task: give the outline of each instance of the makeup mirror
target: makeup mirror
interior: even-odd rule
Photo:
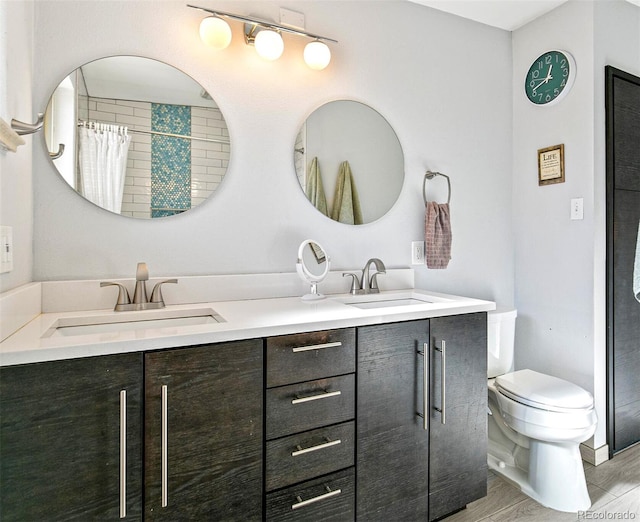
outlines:
[[[359,225],[372,222],[384,216],[392,207],[399,197],[404,179],[404,158],[402,148],[395,132],[385,118],[372,108],[362,103],[350,100],[338,100],[324,104],[309,115],[298,134],[294,148],[294,160],[297,177],[303,191],[313,206],[323,214],[340,223]]]
[[[325,279],[329,271],[330,265],[330,259],[320,244],[314,240],[309,239],[302,242],[299,248],[296,266],[296,270],[303,281],[310,283],[311,287],[309,293],[302,296],[302,301],[308,301],[322,299],[326,297],[318,292],[317,285]]]
[[[44,118],[44,137],[47,149],[54,165],[67,184],[86,199],[107,210],[124,216],[140,218],[157,218],[180,214],[198,205],[213,195],[225,176],[230,156],[229,134],[225,120],[212,97],[194,80],[174,67],[155,60],[134,56],[114,56],[96,60],[83,65],[62,80],[51,96]]]

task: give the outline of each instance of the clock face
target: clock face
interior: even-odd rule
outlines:
[[[550,50],[538,57],[532,64],[527,73],[525,80],[525,92],[529,100],[535,105],[548,105],[559,102],[569,92],[575,79],[576,67],[573,57],[566,51]]]

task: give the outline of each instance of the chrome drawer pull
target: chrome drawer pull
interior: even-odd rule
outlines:
[[[294,457],[315,451],[323,449],[340,444],[341,444],[341,439],[333,440],[328,439],[330,438],[325,437],[326,442],[322,443],[318,445],[303,449],[300,445],[296,445],[296,451],[291,452],[291,456]]]
[[[440,352],[441,358],[441,407],[439,408],[434,406],[434,409],[441,414],[441,423],[444,425],[446,422],[446,343],[444,339],[441,343],[441,348],[434,347],[436,351]]]
[[[126,475],[127,465],[126,461],[127,451],[127,431],[126,420],[127,394],[126,390],[121,390],[120,393],[120,489],[120,518],[126,518]]]
[[[342,346],[342,342],[332,342],[328,343],[297,347],[292,348],[293,353],[297,353],[322,349]]]
[[[417,413],[417,415],[423,418],[423,430],[429,430],[429,419],[427,414],[429,397],[429,377],[430,373],[429,368],[429,347],[428,343],[423,343],[423,351],[418,350],[418,354],[423,356],[424,360],[423,369],[423,413]]]
[[[161,419],[161,498],[161,505],[163,508],[168,506],[168,389],[167,385],[162,385],[161,390],[161,404],[162,408]]]
[[[296,398],[291,400],[291,404],[297,404],[304,403],[317,400],[341,395],[341,391],[327,392],[326,391],[322,393],[315,395],[302,397],[296,396]]]
[[[327,486],[325,484],[326,493],[310,499],[303,501],[301,497],[297,495],[296,499],[298,502],[292,505],[291,508],[293,510],[312,504],[316,502],[324,500],[341,494],[341,489],[332,490]]]

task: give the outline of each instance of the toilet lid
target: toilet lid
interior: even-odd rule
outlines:
[[[514,400],[532,407],[552,411],[570,411],[578,409],[587,409],[593,407],[593,398],[591,394],[577,385],[561,379],[526,369],[496,377],[495,382],[499,392]]]

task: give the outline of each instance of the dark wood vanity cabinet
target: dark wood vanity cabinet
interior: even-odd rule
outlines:
[[[355,328],[273,337],[266,339],[266,362],[265,497],[267,521],[353,521],[355,516],[355,474],[354,470],[356,437],[355,416]]]
[[[486,312],[437,318],[430,320],[431,359],[431,371],[429,437],[429,520],[435,520],[465,507],[469,503],[487,495],[487,325]],[[443,341],[446,349],[444,359],[446,363],[444,372],[446,379],[443,387],[442,349]],[[445,419],[437,409],[441,407],[443,389],[445,394]]]
[[[358,328],[357,448],[357,520],[369,522],[435,520],[462,508],[470,502],[486,495],[487,466],[486,403],[486,313],[472,314]],[[426,409],[424,389],[425,381],[427,385]],[[442,386],[443,371],[446,380]]]
[[[262,339],[133,354],[106,356],[0,368],[0,520],[4,521],[171,520],[262,521],[262,428],[263,360]],[[121,448],[126,448],[126,458],[122,458]]]
[[[141,353],[77,359],[0,368],[0,520],[5,521],[48,520],[165,520],[374,522],[436,520],[486,495],[486,313],[473,314],[307,333]]]
[[[145,354],[145,485],[144,492],[145,520],[174,520],[262,521],[262,452],[263,426],[262,415],[263,379],[262,340],[250,340],[154,352]]]
[[[129,520],[141,519],[142,455],[142,404],[143,354],[128,354],[5,367],[0,369],[0,521],[58,521],[118,520],[124,512]]]

